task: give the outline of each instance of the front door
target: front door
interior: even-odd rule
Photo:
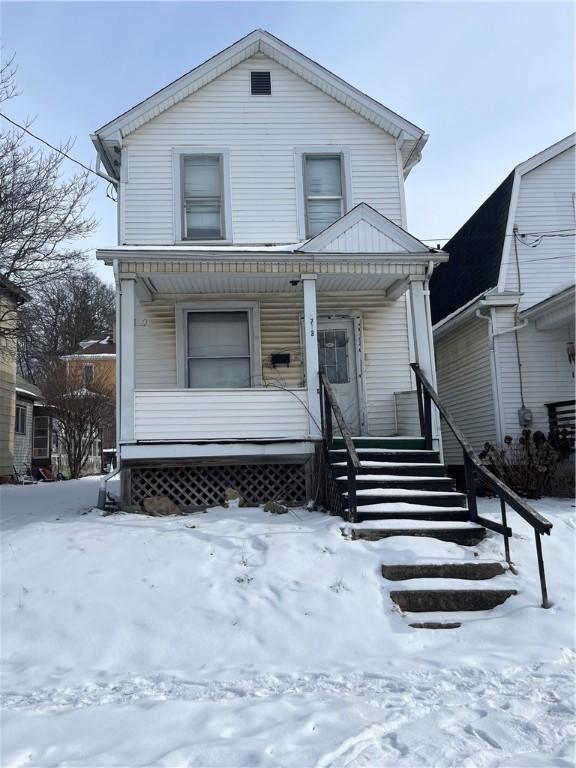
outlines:
[[[360,435],[360,418],[358,376],[354,324],[354,320],[350,318],[325,318],[319,317],[317,322],[318,332],[319,368],[325,374],[332,385],[339,405],[353,435]]]

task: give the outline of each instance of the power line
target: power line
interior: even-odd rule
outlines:
[[[44,144],[54,151],[62,155],[87,171],[108,182],[113,184],[117,184],[118,180],[91,168],[80,161],[72,157],[62,150],[35,134],[27,128],[8,117],[3,113],[0,112],[0,116],[15,126],[29,135],[36,140]]]

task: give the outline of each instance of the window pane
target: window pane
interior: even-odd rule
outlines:
[[[328,378],[331,383],[345,383],[349,382],[348,367],[347,344],[346,332],[343,330],[320,330],[318,333],[319,357],[319,365],[320,369]]]
[[[221,238],[221,204],[219,199],[213,200],[198,201],[190,200],[186,200],[186,238],[206,239]]]
[[[188,357],[250,357],[248,316],[247,312],[188,312]]]
[[[333,196],[340,197],[342,193],[341,170],[341,160],[339,156],[328,156],[324,157],[306,157],[306,170],[307,196]]]
[[[49,436],[48,432],[49,422],[47,417],[36,417],[34,421],[33,450],[33,457],[48,457],[48,446]]]
[[[213,197],[220,198],[221,190],[220,157],[211,155],[194,155],[192,156],[185,156],[183,161],[184,193],[184,198],[195,197]]]
[[[192,358],[188,362],[189,388],[247,388],[251,386],[250,373],[250,358],[196,359]]]
[[[342,213],[341,208],[341,200],[318,200],[308,199],[308,236],[314,236],[318,234],[341,217]]]

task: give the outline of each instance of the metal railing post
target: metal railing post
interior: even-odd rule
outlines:
[[[473,463],[465,450],[463,451],[464,463],[464,472],[465,476],[466,492],[468,500],[468,506],[470,519],[473,521],[477,520],[478,516],[476,486],[476,482]]]
[[[349,522],[355,523],[357,515],[356,481],[356,470],[349,454],[347,454],[348,493],[348,512]]]
[[[425,438],[425,425],[424,412],[422,398],[422,385],[417,375],[416,377],[417,401],[418,409],[418,413],[420,426],[421,436]]]
[[[539,573],[543,608],[549,608],[551,605],[548,598],[547,588],[545,574],[541,541],[541,534],[535,529],[535,538],[538,562]]]
[[[504,500],[500,498],[501,508],[502,523],[504,530],[504,538],[505,556],[507,563],[511,566],[511,561],[509,539],[507,522],[506,505]]]
[[[425,428],[424,433],[426,450],[432,450],[432,422],[431,399],[429,394],[425,391],[424,396],[424,424]]]

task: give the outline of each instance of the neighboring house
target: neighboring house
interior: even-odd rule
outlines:
[[[31,297],[6,278],[0,277],[0,483],[10,481],[13,474],[15,439],[16,395],[16,369],[17,361],[16,339],[17,317],[18,307]]]
[[[100,128],[92,137],[101,163],[118,182],[118,246],[99,249],[97,258],[114,267],[117,290],[119,444],[123,502],[137,502],[149,495],[166,493],[182,504],[221,503],[226,486],[234,486],[255,503],[271,497],[300,501],[315,496],[318,482],[317,452],[321,439],[320,369],[329,377],[349,427],[355,435],[387,436],[420,434],[410,361],[416,361],[435,383],[428,287],[432,269],[447,256],[426,246],[406,231],[404,180],[419,161],[427,136],[422,130],[265,31],[257,30]],[[438,427],[434,421],[434,443],[438,447]]]
[[[14,428],[14,466],[19,474],[25,474],[35,466],[44,466],[50,464],[50,440],[51,418],[45,405],[43,395],[39,388],[17,375],[16,380],[16,398]]]
[[[575,133],[517,166],[444,247],[451,257],[448,263],[440,266],[431,281],[431,300],[439,394],[474,448],[481,449],[486,441],[502,444],[505,436],[517,437],[525,427],[546,433],[559,427],[574,431],[574,345],[575,166]],[[462,464],[461,451],[448,433],[444,435],[445,460],[450,464]]]
[[[92,390],[108,394],[115,403],[116,387],[116,347],[113,331],[108,330],[94,334],[89,338],[81,341],[72,353],[61,358],[66,363],[67,373],[74,388]],[[82,474],[93,474],[102,472],[110,468],[115,459],[116,447],[116,431],[115,424],[104,423],[98,438],[92,441],[89,457]],[[68,463],[62,444],[59,425],[55,422],[52,439],[53,449],[53,465],[66,476],[68,472]]]

